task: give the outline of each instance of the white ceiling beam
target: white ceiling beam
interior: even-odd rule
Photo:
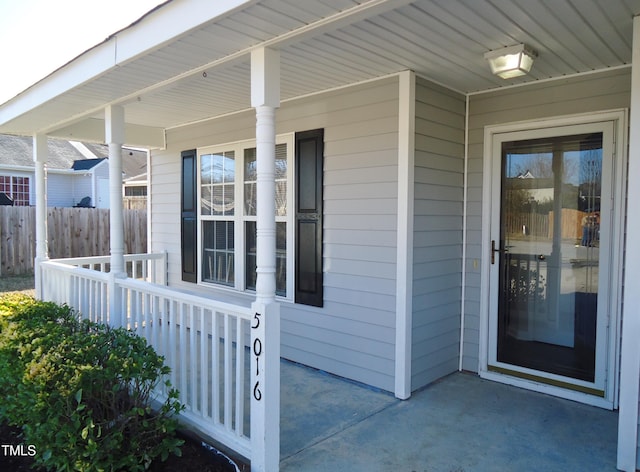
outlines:
[[[47,134],[48,136],[67,140],[71,140],[87,142],[104,143],[106,138],[105,133],[105,123],[103,119],[93,118],[88,118],[64,127],[53,130]],[[165,142],[164,130],[160,128],[146,126],[128,123],[125,123],[125,131],[124,144],[129,146],[147,148],[153,148],[157,149],[164,148]]]

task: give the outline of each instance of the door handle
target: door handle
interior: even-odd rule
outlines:
[[[492,265],[495,264],[495,253],[499,252],[506,253],[506,250],[498,248],[496,248],[496,242],[497,241],[493,240],[491,242],[491,263]]]

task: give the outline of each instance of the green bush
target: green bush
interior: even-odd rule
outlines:
[[[35,301],[27,297],[0,297],[0,394],[4,399],[0,407],[0,417],[11,424],[22,427],[26,443],[37,446],[36,463],[48,469],[63,471],[144,471],[155,458],[166,459],[170,453],[180,454],[181,441],[174,436],[177,424],[172,416],[182,409],[177,392],[167,383],[168,399],[155,410],[150,407],[153,391],[169,371],[162,358],[141,338],[123,329],[114,329],[79,319],[69,307]]]

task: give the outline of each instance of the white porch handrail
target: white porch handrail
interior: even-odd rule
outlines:
[[[124,255],[125,269],[129,277],[136,279],[141,279],[151,283],[163,285],[167,284],[167,252],[158,252],[160,253],[136,254],[130,254]],[[50,261],[62,262],[63,264],[81,267],[102,272],[109,272],[110,262],[110,256],[98,256],[52,259]]]
[[[250,380],[249,349],[252,313],[250,307],[238,306],[170,289],[164,286],[130,278],[115,278],[104,272],[83,266],[106,268],[101,258],[77,258],[69,260],[52,260],[41,263],[42,299],[67,304],[77,310],[81,317],[97,322],[125,327],[146,339],[165,360],[166,364],[171,368],[170,379],[172,386],[180,391],[180,400],[186,407],[179,418],[205,435],[224,444],[247,458],[251,458],[249,384]],[[119,320],[110,320],[109,316],[112,300],[120,300],[121,306],[116,312]],[[168,393],[163,383],[157,393],[160,399]]]

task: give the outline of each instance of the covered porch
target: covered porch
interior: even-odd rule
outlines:
[[[452,374],[414,394],[409,402],[400,401],[388,394],[340,379],[319,371],[284,361],[281,366],[282,381],[281,398],[281,471],[331,472],[340,470],[363,471],[433,471],[454,472],[522,470],[565,471],[584,470],[615,471],[618,413],[485,380],[468,373]]]
[[[173,369],[170,381],[181,390],[185,422],[251,460],[253,470],[394,469],[448,471],[535,468],[546,470],[618,469],[632,471],[638,467],[640,292],[633,290],[640,273],[634,262],[640,258],[640,215],[623,207],[640,199],[640,187],[632,185],[615,199],[615,240],[607,248],[612,279],[600,323],[609,338],[601,365],[610,408],[621,408],[618,415],[453,372],[470,371],[486,375],[493,354],[490,299],[498,287],[490,280],[495,253],[489,224],[500,216],[491,203],[492,152],[490,130],[557,126],[616,112],[616,164],[621,188],[640,173],[640,8],[639,0],[538,1],[336,0],[317,2],[286,0],[175,0],[164,3],[0,107],[0,132],[33,137],[37,207],[36,289],[39,297],[73,305],[84,317],[133,330],[153,344]],[[48,260],[46,220],[46,141],[49,137],[109,143],[111,256],[92,260]],[[122,230],[121,149],[124,144],[150,149],[150,249],[162,254],[125,256]],[[533,70],[506,82],[489,71],[487,53],[513,51],[510,45],[538,51]],[[319,373],[283,364],[281,380],[281,345],[284,356],[394,393],[377,393],[327,376],[295,378]],[[554,383],[529,375],[528,388],[541,390]],[[319,191],[293,195],[310,184]],[[311,300],[297,297],[302,290],[313,291]],[[360,398],[356,410],[348,409],[352,398]],[[286,159],[274,152],[283,143]]]
[[[614,471],[617,451],[618,413],[483,379],[469,373],[452,374],[414,393],[410,401],[399,400],[389,393],[282,359],[280,366],[280,470],[317,472],[338,470],[371,471],[405,470],[416,471],[589,470]],[[143,336],[165,356],[172,369],[171,382],[181,390],[181,401],[188,406],[181,419],[202,436],[247,458],[251,457],[249,364],[251,355],[248,337],[252,315],[251,308],[234,306],[164,287],[165,254],[126,255],[126,276],[109,285],[109,257],[82,258],[42,262],[41,269],[43,298],[70,304],[95,321],[125,326]],[[112,319],[109,308],[117,298],[110,294],[117,293],[120,318]]]

